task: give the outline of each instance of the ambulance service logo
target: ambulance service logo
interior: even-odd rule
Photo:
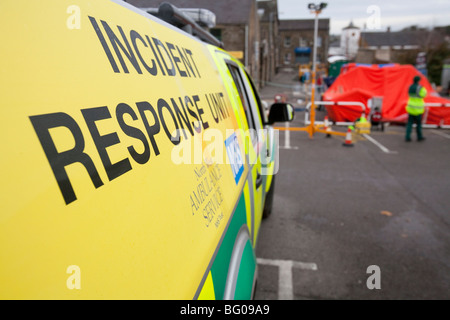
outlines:
[[[243,160],[239,144],[237,137],[235,133],[234,133],[226,139],[225,142],[226,149],[231,168],[235,179],[237,185],[244,170]]]

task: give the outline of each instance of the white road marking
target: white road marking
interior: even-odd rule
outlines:
[[[444,137],[448,139],[450,139],[450,135],[447,134],[443,132],[436,130],[431,130],[431,132],[437,135]]]
[[[308,263],[289,260],[277,260],[257,258],[258,264],[273,266],[277,266],[279,270],[278,293],[278,300],[293,300],[294,296],[293,291],[292,268],[296,268],[304,270],[310,270],[314,271],[318,270],[316,263]]]
[[[373,143],[378,147],[384,152],[390,154],[398,154],[398,152],[396,151],[391,151],[380,143],[373,138],[369,136],[370,135],[363,133],[365,134],[362,134],[366,139]]]

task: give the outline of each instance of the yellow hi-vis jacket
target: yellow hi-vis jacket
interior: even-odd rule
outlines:
[[[427,90],[422,86],[418,85],[417,89],[417,93],[411,94],[410,92],[408,102],[406,107],[406,111],[411,115],[415,116],[423,114],[425,110],[425,106],[424,99],[423,99],[427,94]]]

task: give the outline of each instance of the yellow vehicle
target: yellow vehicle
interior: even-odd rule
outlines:
[[[312,63],[308,63],[310,64],[300,64],[298,68],[298,75],[299,79],[303,79],[304,84],[305,83],[310,83],[312,78]],[[327,71],[324,64],[319,63],[317,64],[316,65],[316,71],[317,75],[321,74],[326,76],[327,72]]]
[[[266,120],[257,92],[243,66],[192,24],[194,31],[202,40],[122,1],[98,0],[47,0],[22,2],[3,0],[0,5],[1,12],[2,63],[1,76],[3,124],[2,129],[0,237],[0,299],[248,299],[252,297],[257,271],[255,248],[262,216],[270,213],[277,162],[277,135],[270,125],[277,121],[290,121],[293,117],[292,105],[279,103],[273,105]],[[165,4],[159,8],[160,17],[179,20],[183,17],[175,7]]]

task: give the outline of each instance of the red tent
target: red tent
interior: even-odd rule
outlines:
[[[426,124],[445,125],[450,125],[450,100],[441,97],[434,91],[426,78],[411,65],[387,64],[389,65],[364,65],[352,63],[343,66],[341,73],[328,90],[324,93],[323,100],[336,102],[351,101],[361,102],[367,106],[366,115],[370,112],[368,101],[374,97],[382,97],[382,111],[383,121],[396,122],[406,122],[407,116],[405,108],[408,98],[408,88],[412,83],[412,79],[417,75],[421,77],[420,84],[426,88],[428,92],[425,102],[440,106],[427,108],[425,116]],[[354,121],[360,117],[362,109],[358,106],[346,105],[332,105],[326,107],[332,121]]]

